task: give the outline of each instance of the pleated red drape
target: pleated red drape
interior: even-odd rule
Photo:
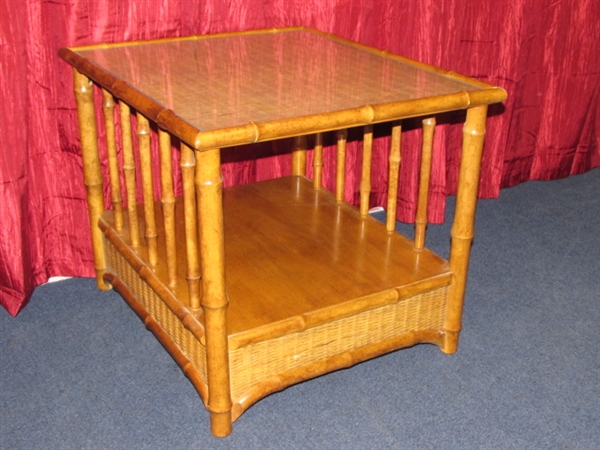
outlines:
[[[70,68],[57,57],[57,50],[64,46],[298,25],[309,26],[466,74],[504,87],[510,95],[504,106],[491,109],[480,188],[481,197],[497,197],[499,189],[532,179],[552,179],[580,173],[600,165],[600,59],[597,54],[600,2],[596,0],[359,0],[179,0],[108,0],[101,2],[85,0],[0,0],[0,303],[14,316],[25,304],[35,286],[56,275],[91,277],[93,270]],[[456,180],[460,127],[441,126],[437,129],[430,216],[433,222],[442,221],[445,196],[454,192]],[[275,176],[287,170],[284,156],[271,156],[252,163],[235,157],[223,168],[227,185]],[[399,217],[409,222],[415,205],[412,189],[417,177],[418,144],[417,133],[407,132],[404,141]],[[383,198],[385,163],[383,143],[377,148],[373,181],[376,199]],[[352,201],[354,193],[347,191],[347,199]],[[351,155],[350,164],[359,162]]]

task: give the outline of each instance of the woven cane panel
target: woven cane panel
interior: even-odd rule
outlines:
[[[207,382],[206,367],[206,347],[200,343],[190,331],[186,329],[172,311],[168,308],[157,294],[140,278],[136,272],[108,240],[104,238],[104,243],[107,271],[118,276],[145,309],[158,323],[166,332],[174,343],[191,362],[201,375],[203,380]]]
[[[442,330],[448,287],[445,286],[431,291],[406,298],[397,303],[366,311],[308,329],[303,332],[288,335],[250,345],[231,352],[230,357],[232,398],[239,398],[251,387],[276,375],[368,345],[392,339],[408,332],[422,330]]]

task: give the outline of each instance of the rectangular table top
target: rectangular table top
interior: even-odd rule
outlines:
[[[197,149],[228,146],[391,120],[497,102],[504,99],[505,91],[487,84],[314,30],[303,28],[283,29],[102,45],[60,50],[61,56],[80,71]]]

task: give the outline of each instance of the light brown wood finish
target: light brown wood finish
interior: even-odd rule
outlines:
[[[504,100],[505,91],[482,82],[309,29],[298,28],[156,41],[149,45],[141,42],[60,50],[61,56],[75,67],[75,83],[87,195],[98,284],[105,289],[104,279],[117,289],[174,358],[192,382],[210,413],[212,433],[225,437],[234,421],[258,399],[290,385],[420,341],[438,345],[446,354],[456,351],[469,262],[487,105]],[[426,211],[435,114],[467,108],[458,192],[449,262],[425,248]],[[292,176],[223,189],[219,156],[228,146],[294,137],[291,150]],[[401,157],[401,119],[424,116],[423,154],[414,242],[394,232]],[[122,160],[127,204],[126,221],[119,217],[118,182],[108,183],[113,209],[105,212],[91,82],[89,76],[102,88],[111,180],[119,164],[112,147],[114,127],[108,120],[114,115],[113,97],[119,100]],[[368,216],[374,123],[393,122],[389,155],[387,221],[383,225]],[[362,169],[358,210],[345,202],[347,128],[364,127]],[[323,133],[331,131],[338,142],[334,194],[323,188]],[[152,185],[159,161],[151,162],[150,127],[158,130],[162,198],[156,202]],[[136,168],[131,132],[131,106],[137,114],[140,167]],[[315,134],[312,181],[306,179],[306,137]],[[296,68],[310,57],[322,70],[304,78]],[[142,173],[143,205],[136,205],[136,169]],[[170,136],[182,141],[179,158],[171,153]],[[180,159],[181,180],[173,180],[171,160]],[[174,184],[182,185],[182,198],[174,198]],[[220,58],[193,58],[207,52]],[[202,62],[200,71],[190,61]],[[260,60],[260,71],[251,64]]]
[[[158,133],[159,139],[160,162],[161,170],[162,212],[163,212],[165,236],[165,249],[167,261],[168,275],[168,283],[169,287],[175,287],[177,284],[177,257],[175,227],[175,200],[173,184],[173,179],[171,155],[171,142],[170,135],[166,131],[159,129]]]
[[[136,180],[136,170],[133,149],[131,126],[131,111],[128,105],[124,101],[119,101],[120,115],[120,121],[122,138],[123,154],[123,167],[127,196],[127,207],[130,236],[129,236],[132,247],[136,247],[140,244],[139,227],[137,212],[137,198],[136,193],[137,189]]]
[[[428,250],[419,256],[414,250],[412,242],[398,234],[387,234],[384,225],[369,217],[363,219],[358,210],[346,203],[339,203],[334,195],[326,189],[312,191],[310,181],[302,177],[286,177],[226,189],[224,193],[225,247],[227,290],[230,300],[229,323],[230,340],[248,342],[254,340],[257,334],[276,335],[283,328],[290,332],[298,332],[311,325],[325,321],[327,314],[341,314],[349,309],[348,301],[362,298],[365,304],[358,301],[354,306],[368,307],[377,304],[377,293],[418,285],[425,280],[436,280],[438,286],[448,282],[450,273],[446,262]],[[248,265],[249,257],[254,263]]]
[[[231,414],[232,402],[230,392],[227,312],[228,300],[225,288],[224,234],[223,221],[222,181],[220,163],[220,149],[198,153],[198,164],[196,170],[196,185],[198,200],[198,217],[200,225],[200,242],[202,259],[202,285],[203,289],[202,306],[204,312],[206,340],[208,389],[210,393],[207,406],[211,415],[211,430],[215,436],[227,436],[231,431]]]
[[[323,155],[323,133],[315,133],[315,140],[313,162],[313,183],[315,190],[319,190],[322,186]]]
[[[453,276],[446,262],[428,250],[418,253],[413,251],[413,242],[398,234],[388,234],[384,225],[371,218],[362,218],[359,212],[346,203],[338,204],[334,195],[326,190],[314,191],[310,181],[302,177],[287,177],[227,189],[223,198],[225,248],[226,274],[229,303],[227,313],[233,409],[232,418],[236,418],[251,404],[269,393],[283,388],[301,376],[315,375],[362,361],[377,350],[398,348],[406,342],[428,342],[441,345],[441,333],[432,331],[441,329],[447,288]],[[109,250],[109,266],[116,271],[115,259],[124,255],[135,270],[118,271],[141,302],[149,302],[148,294],[138,290],[136,280],[143,276],[172,312],[199,337],[198,346],[206,341],[203,330],[198,334],[196,318],[183,312],[176,299],[186,305],[185,290],[174,297],[160,280],[166,280],[160,264],[152,272],[144,262],[147,249],[143,244],[133,252],[113,228],[112,210],[103,215],[101,226],[119,257]],[[198,390],[207,401],[206,376],[196,372],[185,363],[182,367],[195,381]],[[173,321],[161,322],[167,314],[152,302],[147,308],[161,311],[157,316],[159,326],[179,336],[183,331],[174,329]],[[178,342],[186,355],[196,354],[187,339]],[[184,235],[185,219],[179,215],[176,235]],[[173,349],[173,343],[166,342],[165,347]],[[152,319],[143,315],[147,326]],[[182,199],[175,209],[182,210]],[[133,309],[140,309],[136,299]],[[202,359],[195,359],[196,368]]]
[[[104,210],[103,185],[98,148],[93,86],[92,81],[76,70],[74,70],[74,91],[77,104],[79,129],[80,129],[84,180],[86,191],[94,255],[94,264],[98,288],[104,290],[109,289],[103,278],[106,269],[102,241],[102,234],[97,225],[98,219]]]
[[[345,128],[336,132],[337,140],[337,153],[336,176],[336,200],[340,203],[344,201],[345,190],[346,164],[347,131]]]
[[[198,241],[199,234],[197,224],[198,217],[197,212],[197,204],[195,182],[196,163],[195,152],[188,146],[184,143],[181,143],[181,157],[180,161],[182,177],[184,210],[185,226],[187,281],[189,292],[189,304],[192,309],[197,310],[200,308],[200,279],[201,275],[200,260],[201,256]]]
[[[388,162],[389,163],[387,212],[386,221],[386,228],[389,233],[395,231],[396,221],[397,203],[399,176],[399,173],[401,161],[401,124],[397,123],[392,128],[392,132],[389,155]]]
[[[428,220],[428,203],[430,179],[432,160],[432,155],[434,131],[436,123],[435,118],[427,118],[422,121],[423,125],[423,136],[421,158],[421,165],[419,185],[418,202],[415,223],[415,249],[422,250],[425,246],[426,229]]]
[[[360,189],[360,210],[361,216],[366,217],[369,211],[371,187],[371,168],[372,156],[373,134],[373,127],[370,125],[364,128],[363,145],[363,154]]]
[[[306,176],[306,167],[307,149],[306,136],[299,136],[294,138],[293,137],[292,150],[292,174]]]
[[[467,278],[472,241],[474,234],[474,223],[484,138],[487,113],[487,105],[468,109],[463,131],[463,143],[454,220],[451,232],[452,239],[451,244],[449,262],[455,278],[449,292],[447,315],[445,323],[445,339],[442,350],[447,353],[453,353],[457,351],[459,333],[462,327],[461,321]]]
[[[156,266],[158,260],[157,233],[155,217],[154,198],[150,136],[150,128],[148,119],[138,112],[137,117],[137,133],[139,146],[140,162],[142,177],[142,184],[143,202],[145,225],[145,231],[144,235],[148,248],[148,261],[151,266]]]
[[[104,89],[102,91],[103,109],[103,113],[105,121],[106,138],[109,172],[110,187],[112,208],[115,213],[115,226],[117,230],[123,229],[123,205],[120,184],[119,170],[116,146],[114,112],[115,107],[113,95]]]

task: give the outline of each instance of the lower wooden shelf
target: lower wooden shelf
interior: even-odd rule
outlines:
[[[385,226],[369,216],[363,217],[349,205],[337,202],[332,194],[324,189],[315,190],[311,181],[303,177],[293,176],[225,189],[224,194],[225,262],[226,283],[229,305],[227,313],[230,381],[233,420],[260,398],[294,383],[374,357],[392,350],[422,342],[441,344],[448,288],[452,280],[452,273],[447,262],[427,249],[416,251],[411,240],[386,230]],[[205,402],[208,398],[205,343],[202,311],[190,309],[185,264],[178,268],[178,286],[168,287],[164,255],[159,255],[158,265],[150,267],[144,242],[134,248],[130,243],[128,225],[116,231],[112,210],[101,215],[99,224],[104,233],[104,244],[107,267],[105,278],[118,290],[161,341],[193,382]],[[181,203],[177,201],[177,239],[185,237]],[[156,223],[162,224],[161,208],[156,208]],[[183,262],[184,243],[180,241],[178,251]],[[140,230],[144,227],[143,214],[140,209]],[[159,250],[163,233],[158,229]]]

